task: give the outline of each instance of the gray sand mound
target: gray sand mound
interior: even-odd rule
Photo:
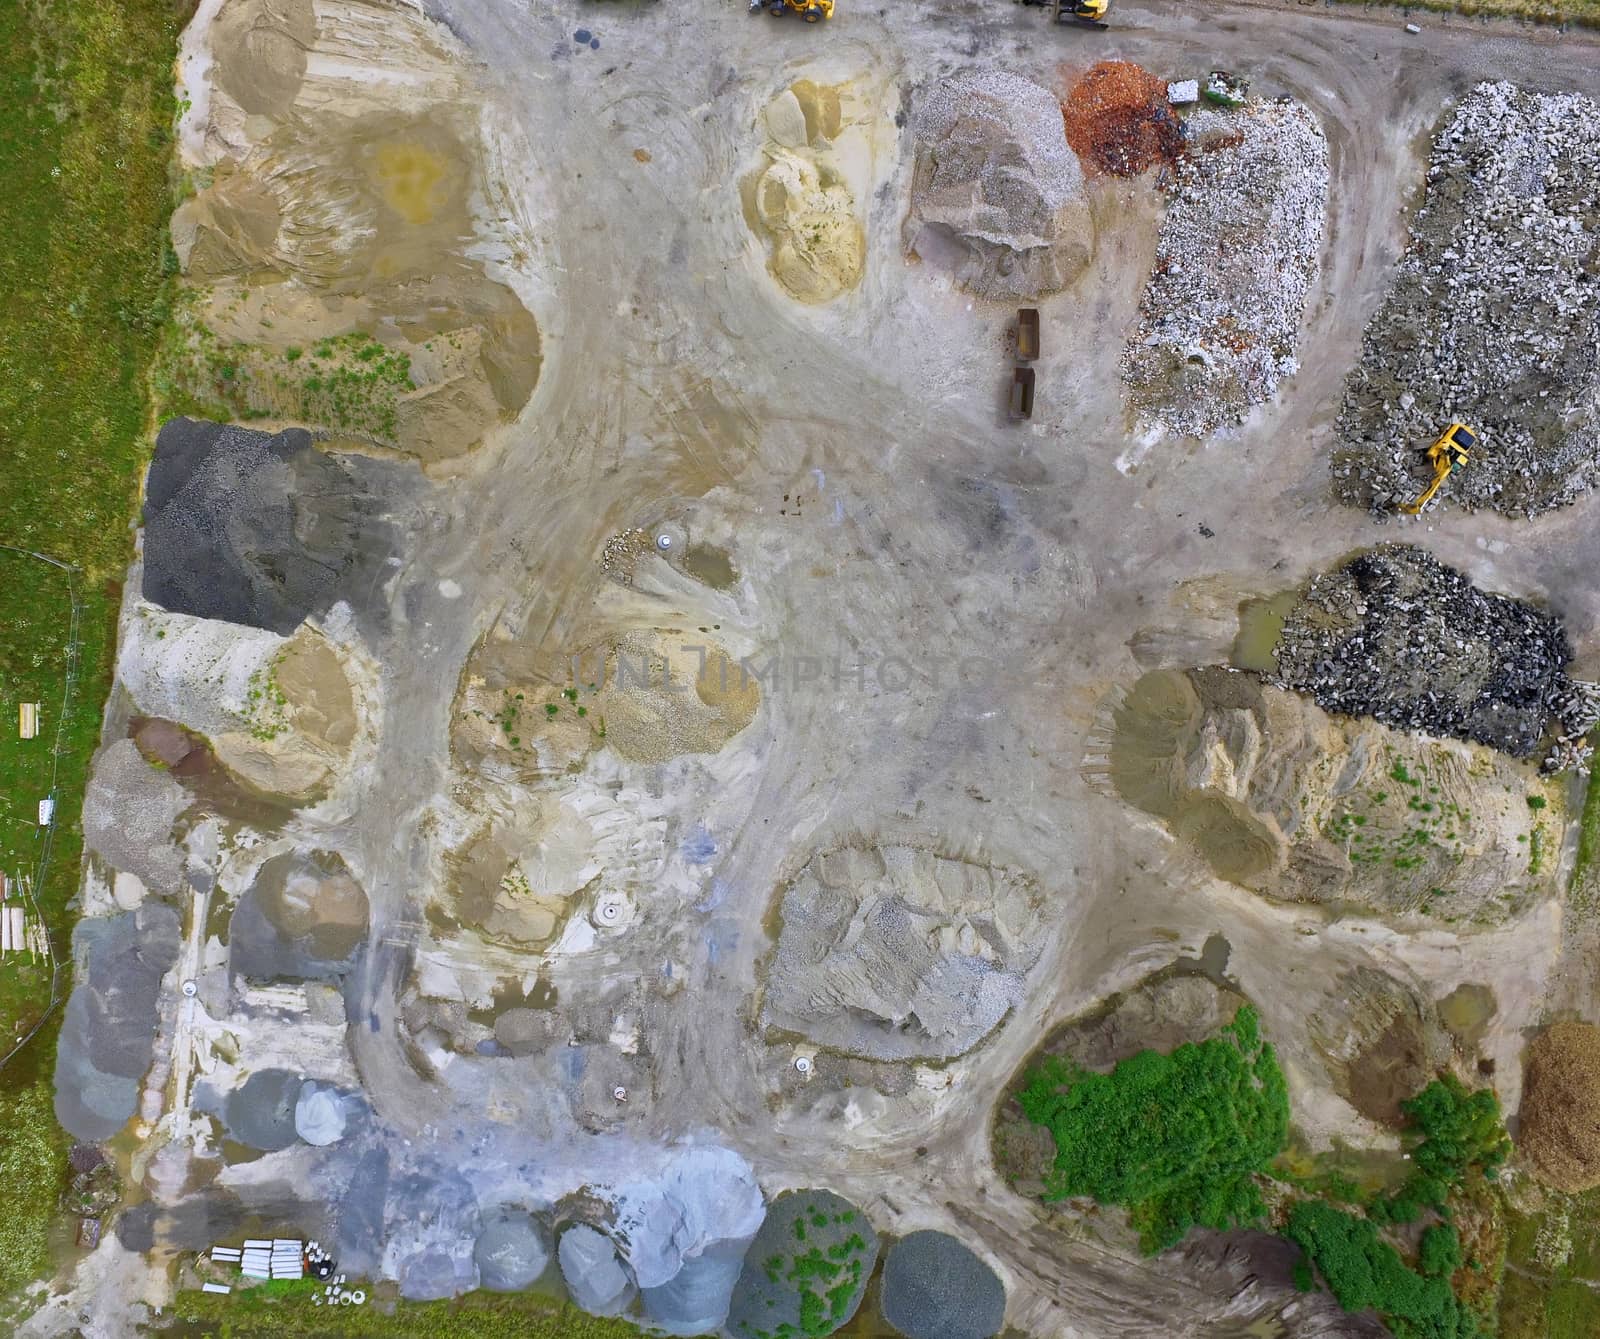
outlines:
[[[326,1146],[337,1142],[344,1137],[348,1126],[349,1110],[345,1096],[337,1089],[327,1085],[308,1080],[301,1085],[294,1109],[294,1127],[299,1139],[315,1146]]]
[[[1094,236],[1079,160],[1067,143],[1060,104],[1048,90],[1013,75],[984,70],[953,78],[929,88],[913,122],[918,146],[911,210],[905,229],[906,245],[926,259],[949,262],[959,283],[983,296],[1030,298],[1062,289],[1082,272],[1092,255]]]
[[[334,978],[348,969],[366,936],[369,912],[368,899],[336,852],[288,852],[263,863],[251,888],[237,903],[229,925],[229,961],[232,974],[255,980]]]
[[[992,1269],[955,1238],[938,1231],[916,1231],[895,1244],[886,1255],[881,1306],[886,1320],[908,1339],[989,1339],[998,1334],[1004,1322],[1006,1299],[1004,1287]]]
[[[1040,952],[1041,902],[1037,888],[1019,874],[903,846],[840,849],[815,856],[782,894],[782,925],[763,1009],[765,1025],[802,1033],[822,1045],[873,1059],[946,1058],[962,1054],[987,1036],[1022,998],[1023,977]]]
[[[1419,496],[1431,477],[1424,451],[1451,421],[1463,420],[1483,434],[1467,466],[1450,477],[1440,495],[1444,503],[1528,516],[1570,502],[1600,480],[1600,218],[1593,205],[1600,186],[1600,104],[1576,94],[1538,95],[1505,83],[1484,83],[1464,99],[1433,145],[1426,200],[1414,219],[1411,242],[1388,295],[1366,330],[1362,361],[1348,379],[1332,462],[1334,493],[1343,502],[1384,514]]]
[[[627,1308],[635,1293],[634,1284],[624,1268],[610,1240],[596,1228],[580,1223],[566,1230],[559,1239],[558,1254],[562,1275],[574,1303],[584,1311],[597,1316],[617,1315]]]
[[[135,875],[156,893],[169,893],[179,889],[184,858],[172,839],[173,825],[191,801],[185,790],[166,773],[145,760],[134,741],[125,739],[110,744],[97,755],[81,813],[85,846],[115,868]]]
[[[230,1137],[238,1142],[263,1151],[275,1151],[288,1147],[296,1141],[295,1109],[303,1083],[301,1076],[286,1070],[268,1069],[253,1074],[238,1088],[228,1094],[224,1110],[224,1120]]]
[[[309,615],[322,613],[372,580],[390,546],[372,485],[378,463],[316,451],[309,433],[295,428],[273,435],[236,427],[178,417],[161,428],[146,485],[143,597],[173,612],[233,622],[288,635]]]
[[[55,1109],[60,1124],[79,1140],[96,1141],[112,1138],[136,1110],[140,1080],[151,1064],[158,1017],[156,1008],[161,978],[179,958],[181,927],[177,913],[166,905],[149,901],[137,910],[112,917],[80,921],[73,934],[74,961],[78,964],[77,983],[66,1007],[57,1051]]]
[[[1572,684],[1565,673],[1572,654],[1561,621],[1519,600],[1478,590],[1464,574],[1409,546],[1389,545],[1359,555],[1338,569],[1313,579],[1288,617],[1275,652],[1280,685],[1311,694],[1325,710],[1346,715],[1368,715],[1395,728],[1480,742],[1520,758],[1536,750]]]
[[[849,1201],[826,1190],[796,1190],[779,1195],[768,1208],[766,1219],[745,1253],[744,1265],[733,1294],[726,1330],[737,1339],[765,1339],[774,1334],[826,1335],[848,1323],[857,1310],[877,1259],[879,1241],[865,1214]]]
[[[551,1259],[548,1240],[539,1225],[526,1213],[504,1209],[487,1220],[475,1243],[474,1256],[479,1272],[480,1286],[492,1291],[517,1291],[529,1287],[543,1274]]]

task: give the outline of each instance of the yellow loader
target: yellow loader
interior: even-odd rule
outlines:
[[[750,7],[752,12],[763,8],[775,16],[781,17],[790,12],[798,13],[807,23],[814,23],[832,18],[834,11],[834,0],[751,0]]]

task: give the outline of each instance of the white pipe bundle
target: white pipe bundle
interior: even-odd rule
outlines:
[[[10,907],[0,908],[0,954],[7,954],[13,949],[11,929]]]
[[[9,926],[9,936],[13,950],[20,953],[26,948],[25,913],[20,905],[12,905],[6,909]]]

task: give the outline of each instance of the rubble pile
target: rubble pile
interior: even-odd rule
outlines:
[[[1480,742],[1519,758],[1532,754],[1554,724],[1562,734],[1574,734],[1585,722],[1560,720],[1557,709],[1587,702],[1590,694],[1574,691],[1565,669],[1572,656],[1561,620],[1518,600],[1480,591],[1461,573],[1413,546],[1389,545],[1358,555],[1334,571],[1314,577],[1286,619],[1276,653],[1279,685],[1312,695],[1325,710],[1346,715],[1367,715],[1399,729]]]
[[[1136,177],[1158,163],[1176,163],[1183,151],[1184,131],[1169,102],[1167,82],[1131,62],[1109,60],[1096,63],[1074,83],[1062,108],[1067,143],[1090,170],[1121,177]]]
[[[1080,163],[1065,137],[1060,105],[1047,88],[999,71],[978,71],[935,84],[926,93],[913,121],[918,146],[911,207],[903,235],[908,250],[923,259],[949,266],[957,283],[987,298],[1034,297],[1063,289],[1085,269],[1093,253],[1094,233]]]
[[[1186,120],[1191,147],[1175,172],[1151,276],[1141,302],[1141,323],[1123,356],[1122,373],[1138,409],[1174,430],[1198,436],[1241,419],[1250,408],[1271,398],[1280,380],[1295,373],[1297,333],[1322,242],[1329,177],[1328,142],[1313,114],[1302,104],[1286,101],[1253,101],[1237,112],[1200,110]]]
[[[1425,201],[1414,219],[1410,246],[1386,299],[1365,331],[1363,359],[1347,381],[1332,466],[1334,492],[1342,502],[1385,514],[1418,496],[1432,477],[1424,449],[1453,421],[1463,421],[1482,434],[1467,466],[1452,475],[1441,497],[1464,507],[1528,517],[1572,501],[1600,480],[1600,221],[1593,204],[1600,185],[1600,104],[1577,94],[1538,95],[1501,82],[1481,84],[1464,99],[1433,145]]]

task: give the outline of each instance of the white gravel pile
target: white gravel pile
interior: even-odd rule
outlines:
[[[1332,467],[1335,494],[1345,503],[1387,514],[1418,495],[1431,477],[1424,450],[1451,421],[1461,420],[1480,431],[1480,441],[1467,466],[1451,476],[1440,495],[1443,502],[1527,517],[1566,503],[1595,486],[1600,469],[1600,106],[1579,94],[1533,95],[1501,81],[1481,84],[1467,96],[1434,142],[1425,201],[1413,223],[1411,243],[1387,297],[1365,333],[1363,359],[1348,380]]]
[[[1251,407],[1270,399],[1281,379],[1294,374],[1297,333],[1323,236],[1329,177],[1328,143],[1313,114],[1300,103],[1254,101],[1235,111],[1200,110],[1186,120],[1189,152],[1177,167],[1150,280],[1141,303],[1141,325],[1124,354],[1122,370],[1134,404],[1150,419],[1196,437],[1240,420]]]

